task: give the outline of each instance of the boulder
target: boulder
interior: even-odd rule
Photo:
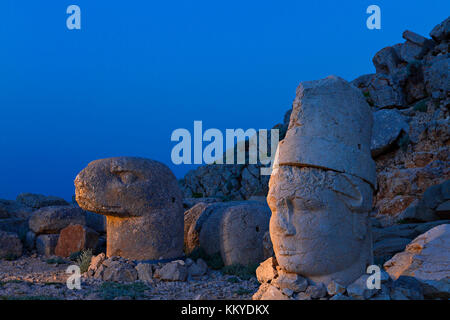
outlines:
[[[435,41],[439,42],[450,39],[450,17],[449,17],[442,22],[434,27],[430,33],[430,35]]]
[[[187,267],[183,261],[181,260],[177,260],[166,264],[155,272],[154,277],[162,280],[169,281],[186,281],[188,273]]]
[[[364,274],[354,282],[347,287],[347,292],[349,296],[355,299],[360,300],[366,300],[370,298],[376,294],[377,293],[377,289],[368,289],[367,285],[367,281],[370,275]]]
[[[305,291],[308,287],[308,283],[307,279],[295,273],[290,273],[283,271],[285,270],[280,269],[278,273],[278,277],[274,279],[271,283],[273,285],[282,290],[286,288],[291,290],[296,293]]]
[[[306,289],[305,293],[313,299],[319,299],[325,297],[327,294],[327,290],[324,284],[322,283],[319,284],[311,285]]]
[[[261,297],[257,300],[290,300],[288,299],[290,298],[283,294],[281,290],[280,290],[274,286],[269,284],[268,283],[266,287],[261,286],[259,290],[265,290],[261,293],[258,293],[258,295],[255,292],[255,295],[260,296]]]
[[[98,160],[92,162],[78,174],[75,180],[76,194],[76,200],[82,209],[107,216],[107,256],[119,256],[133,260],[157,260],[174,259],[183,256],[183,218],[182,195],[177,180],[168,167],[157,161],[142,158],[128,157],[120,157]]]
[[[67,201],[61,198],[53,196],[47,196],[39,194],[25,193],[21,193],[23,194],[18,195],[16,199],[17,202],[24,205],[35,209],[39,209],[44,207],[53,206],[68,206],[69,204]]]
[[[39,235],[36,239],[36,245],[37,253],[40,255],[49,256],[54,255],[59,236],[58,234],[42,234],[44,235]]]
[[[248,265],[258,263],[264,260],[263,236],[269,230],[270,210],[267,205],[258,201],[231,201],[233,202],[216,203],[208,205],[199,216],[196,222],[191,224],[186,242],[186,247],[188,251],[192,251],[197,245],[210,255],[220,253],[223,261],[225,265],[231,265],[235,264]]]
[[[88,270],[89,273],[90,271],[93,275],[95,273],[106,259],[106,255],[103,253],[101,253],[96,256],[92,257],[91,260]]]
[[[446,97],[446,96],[450,90],[450,81],[448,75],[449,66],[450,58],[446,55],[440,55],[442,56],[433,57],[426,62],[424,66],[423,76],[424,76],[425,87],[428,94],[434,98],[442,99]]]
[[[373,58],[372,61],[376,69],[376,72],[379,73],[389,74],[394,72],[401,60],[398,55],[395,47],[386,47],[378,51]]]
[[[450,272],[450,224],[443,224],[437,226],[416,238],[406,247],[405,251],[397,254],[383,265],[385,269],[393,279],[397,279],[402,276],[412,277],[421,282],[424,288],[426,296],[433,297],[450,297],[450,288],[449,284]]]
[[[402,36],[405,40],[410,41],[410,42],[422,47],[429,45],[429,43],[432,41],[414,32],[407,30],[403,32]]]
[[[139,263],[136,267],[136,268],[138,275],[138,279],[144,281],[151,281],[153,277],[153,272],[152,265],[147,263]]]
[[[22,243],[17,235],[18,234],[8,232],[0,231],[0,259],[9,258],[17,258],[21,256],[22,254],[23,248]]]
[[[374,121],[372,130],[371,149],[371,153],[373,157],[379,156],[392,148],[394,144],[402,133],[409,133],[409,126],[404,117],[398,111],[391,109],[386,110],[380,110],[373,113],[373,117]]]
[[[111,261],[108,265],[103,272],[103,281],[124,282],[133,282],[137,280],[137,272],[135,268],[131,264],[118,260],[114,261]]]
[[[395,81],[392,75],[385,74],[381,73],[377,73],[373,78],[369,85],[368,89],[368,93],[373,104],[377,107],[381,109],[386,108],[404,108],[405,102],[405,98],[402,90],[397,81]]]
[[[36,235],[34,232],[30,231],[29,230],[26,234],[25,239],[25,246],[28,250],[32,250],[35,248],[36,242]]]
[[[392,300],[423,300],[424,298],[422,285],[418,280],[413,277],[405,276],[401,276],[393,282],[392,287],[390,291],[390,296]]]
[[[33,209],[20,203],[15,201],[7,200],[0,199],[0,219],[9,218],[17,218],[26,219],[30,216],[33,211]]]
[[[346,288],[337,282],[335,281],[333,281],[329,283],[327,287],[327,293],[331,296],[333,296],[339,294],[343,294],[346,292]]]
[[[193,224],[195,224],[198,219],[208,205],[208,203],[203,202],[199,202],[192,207],[184,213],[184,242],[185,252],[188,254],[192,252],[199,245],[198,240],[198,234],[194,233],[194,230],[191,234],[191,237],[189,237],[189,232]]]
[[[257,280],[262,284],[263,283],[269,282],[276,278],[278,275],[276,268],[278,264],[277,263],[275,258],[274,257],[270,257],[259,265],[256,271]]]
[[[29,230],[28,224],[28,220],[23,218],[7,218],[5,219],[1,219],[0,222],[0,230],[2,231],[15,233],[23,235]]]
[[[73,253],[79,252],[86,249],[95,249],[98,241],[99,236],[97,232],[89,228],[82,225],[69,225],[69,226],[61,230],[59,237],[58,242],[55,249],[55,255],[63,257],[69,257]]]
[[[80,208],[71,206],[48,206],[40,209],[34,212],[31,216],[29,220],[29,226],[31,230],[37,234],[54,234],[59,233],[63,229],[71,224],[76,224],[85,225],[85,216],[84,212]]]
[[[188,266],[188,274],[192,277],[199,277],[204,275],[207,273],[208,267],[206,263],[203,259],[198,259],[197,262],[193,262],[192,264]]]
[[[398,221],[402,220],[423,221],[432,221],[437,220],[448,217],[442,212],[438,212],[438,207],[443,204],[447,201],[450,200],[450,196],[448,191],[450,184],[450,179],[441,184],[433,185],[426,189],[423,194],[421,199],[414,202],[407,208],[394,218]]]

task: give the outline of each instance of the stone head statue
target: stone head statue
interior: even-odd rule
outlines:
[[[130,157],[120,157],[93,161],[79,173],[75,180],[76,194],[76,200],[81,208],[107,216],[107,256],[120,256],[135,260],[161,260],[182,257],[183,241],[183,227],[184,221],[182,203],[182,194],[175,177],[168,167],[159,162],[147,159]]]
[[[270,224],[270,234],[278,263],[285,271],[299,274],[315,281],[327,284],[333,279],[346,286],[365,272],[366,266],[372,262],[372,252],[371,235],[368,215],[372,206],[372,195],[375,182],[375,166],[370,154],[370,146],[372,119],[370,108],[359,91],[344,80],[336,77],[330,77],[321,80],[301,83],[298,89],[286,138],[279,143],[273,171],[270,180],[267,200],[272,212]]]

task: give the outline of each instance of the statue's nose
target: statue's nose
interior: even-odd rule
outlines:
[[[284,211],[279,211],[279,213],[277,216],[277,223],[278,227],[283,234],[287,236],[292,236],[296,234],[296,230],[294,226],[289,220],[290,218],[289,213],[286,212],[286,210],[282,210]]]

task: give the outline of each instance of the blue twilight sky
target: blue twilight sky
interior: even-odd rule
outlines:
[[[170,153],[175,143],[170,141],[171,132],[177,128],[193,129],[193,120],[203,120],[203,128],[269,128],[282,121],[285,111],[289,110],[299,81],[317,79],[332,74],[351,80],[362,74],[375,72],[370,59],[380,48],[404,41],[400,36],[406,28],[427,36],[429,31],[448,16],[450,4],[449,0],[405,1],[380,0],[374,1],[299,1],[213,1],[209,0],[185,1],[134,1],[74,0],[68,1],[0,0],[0,198],[14,199],[21,191],[57,195],[70,200],[74,191],[73,178],[93,159],[124,155],[148,157],[165,163],[181,178],[192,166],[171,164]],[[66,29],[66,9],[71,3],[81,7],[82,30]],[[366,25],[366,7],[374,3],[381,7],[381,30],[367,30]]]

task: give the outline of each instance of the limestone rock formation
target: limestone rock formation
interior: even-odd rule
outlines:
[[[55,234],[59,233],[62,229],[72,224],[76,224],[85,225],[85,215],[83,211],[79,208],[70,206],[48,206],[40,209],[34,212],[31,216],[29,220],[29,226],[32,231],[37,234]]]
[[[23,194],[18,195],[16,199],[17,202],[31,208],[35,209],[39,209],[44,207],[53,206],[61,206],[70,205],[67,201],[61,198],[53,196],[47,196],[39,194],[25,193],[21,193]]]
[[[397,140],[401,134],[409,132],[409,126],[404,119],[404,116],[395,110],[380,110],[373,113],[374,120],[372,133],[371,146],[371,153],[373,157],[375,157],[387,151]]]
[[[223,261],[225,265],[239,264],[244,265],[254,264],[261,262],[264,258],[263,237],[269,228],[270,210],[267,205],[258,201],[233,201],[229,202],[208,204],[202,211],[197,213],[198,218],[193,221],[186,221],[190,226],[187,235],[185,246],[188,253],[198,247],[204,250],[209,255],[220,253]],[[194,213],[190,212],[187,217]]]
[[[175,177],[171,171],[164,165],[156,161],[141,158],[125,157],[98,160],[92,162],[75,178],[76,194],[76,200],[83,209],[107,216],[107,256],[117,256],[137,260],[150,260],[173,259],[183,256],[183,220],[182,195]]]
[[[402,134],[381,152],[373,153],[376,161],[378,189],[375,198],[375,215],[387,225],[396,221],[391,218],[402,212],[420,198],[427,188],[442,183],[450,178],[449,151],[450,125],[449,109],[450,101],[450,83],[448,79],[449,59],[448,53],[449,45],[448,32],[449,18],[435,27],[430,34],[433,39],[429,39],[409,31],[402,33],[406,42],[382,49],[375,55],[373,62],[376,68],[375,74],[361,76],[352,82],[356,87],[360,88],[374,112],[375,117],[380,109],[395,108],[409,125],[408,131],[403,125]]]
[[[47,256],[51,256],[55,254],[55,249],[58,242],[59,236],[58,234],[41,234],[43,235],[39,235],[36,239],[36,249],[38,254],[40,255]]]
[[[0,259],[7,258],[16,258],[21,256],[23,248],[22,243],[19,238],[15,233],[0,231]]]
[[[416,238],[406,247],[405,251],[397,254],[383,265],[385,269],[394,280],[402,276],[407,276],[412,277],[420,281],[425,290],[424,294],[430,297],[439,297],[450,298],[450,224],[443,224],[437,226]]]

